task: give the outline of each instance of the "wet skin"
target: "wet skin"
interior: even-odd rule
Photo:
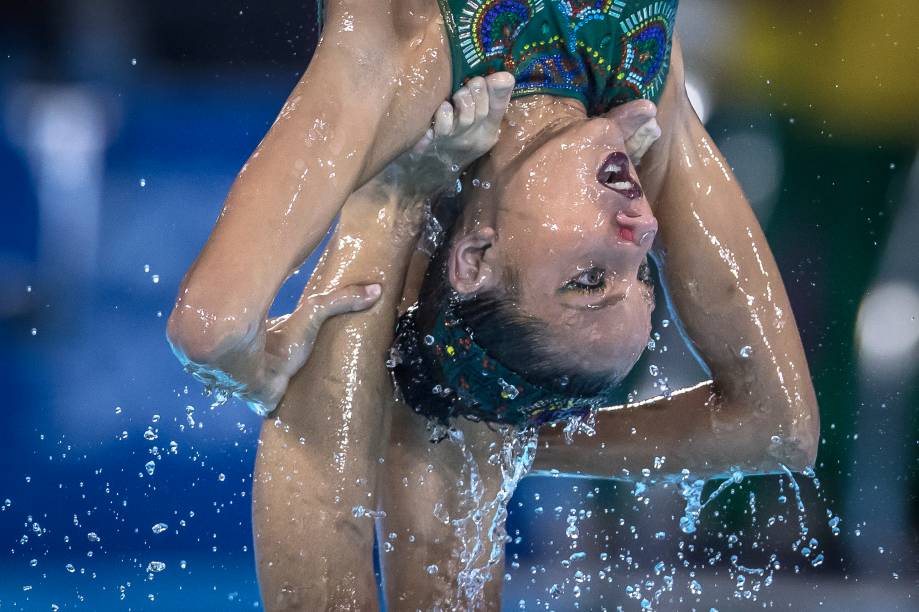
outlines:
[[[624,134],[614,111],[610,116],[589,118],[580,103],[540,96],[516,101],[507,115],[507,128],[501,141],[473,171],[480,184],[468,186],[467,201],[451,264],[451,282],[461,295],[488,291],[515,296],[519,310],[543,323],[548,343],[564,354],[572,369],[609,373],[610,379],[619,379],[630,370],[646,345],[650,332],[651,290],[638,276],[657,232],[657,222],[640,186],[635,169],[627,155]],[[463,236],[490,230],[492,238],[466,253]],[[640,101],[641,113],[631,123],[636,125],[653,116],[653,108]],[[517,286],[507,287],[506,279],[513,279]]]
[[[660,222],[659,248],[666,259],[665,275],[688,332],[711,369],[715,382],[678,406],[667,402],[600,415],[601,437],[581,439],[565,447],[548,431],[536,467],[615,476],[650,465],[650,456],[667,451],[667,469],[685,468],[704,476],[721,474],[737,466],[754,473],[776,470],[779,461],[798,469],[813,462],[819,421],[806,364],[781,281],[762,234],[733,177],[685,100],[678,46],[658,117],[665,134],[642,163],[642,182]],[[348,196],[424,133],[432,113],[449,93],[449,55],[434,2],[329,2],[327,28],[318,52],[278,119],[234,185],[213,235],[183,284],[169,331],[183,354],[245,379],[250,371],[248,356],[265,333],[265,313],[282,282],[316,244]],[[370,519],[351,516],[353,504],[376,508],[380,477],[427,473],[428,459],[439,460],[446,483],[456,468],[450,457],[438,456],[422,434],[423,423],[402,405],[379,405],[392,390],[384,362],[400,290],[411,248],[389,238],[390,225],[366,221],[391,218],[372,207],[355,206],[353,219],[343,225],[319,277],[310,285],[318,292],[379,280],[384,292],[371,311],[332,318],[320,331],[311,359],[292,380],[278,411],[279,427],[270,419],[262,433],[253,503],[260,582],[268,609],[373,609],[377,606],[370,554],[372,539]],[[392,517],[405,521],[417,511],[420,537],[417,557],[404,550],[399,565],[386,564],[387,596],[421,604],[434,599],[422,565],[425,544],[435,547],[443,534],[424,525],[425,506],[409,497],[391,496]],[[434,501],[446,485],[431,485],[417,494]],[[412,295],[423,261],[410,272],[406,293]],[[751,358],[741,360],[736,353],[744,345],[754,346]],[[391,417],[400,419],[388,444],[386,435]],[[385,483],[388,495],[399,491],[394,483]],[[638,427],[639,436],[627,436],[631,423]],[[381,443],[388,454],[381,465]],[[545,285],[533,280],[532,292]]]

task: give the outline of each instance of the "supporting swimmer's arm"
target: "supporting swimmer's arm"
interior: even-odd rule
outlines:
[[[730,445],[744,439],[749,455],[743,464],[765,471],[776,470],[779,462],[797,470],[815,463],[819,432],[819,411],[803,348],[781,276],[759,224],[731,170],[691,106],[685,91],[682,56],[678,42],[674,44],[670,77],[659,106],[658,118],[663,134],[644,157],[642,179],[660,223],[658,254],[671,298],[687,332],[713,374],[715,395],[708,404],[709,419],[683,418],[687,433],[694,427],[708,428],[711,436],[721,444]]]
[[[266,348],[271,341],[267,311],[282,283],[317,245],[351,192],[422,136],[437,105],[448,93],[449,60],[440,53],[443,26],[425,18],[424,11],[408,16],[390,6],[395,0],[370,3],[337,0],[329,3],[327,25],[316,54],[269,131],[238,175],[206,246],[184,278],[168,327],[168,335],[178,357],[200,377],[228,386],[245,398],[266,404],[267,409],[278,397],[277,378],[264,374],[278,369]],[[323,299],[352,301],[356,309],[372,302],[358,287]],[[412,86],[399,86],[406,79]]]
[[[642,470],[651,470],[651,478],[682,477],[682,469],[688,470],[694,478],[723,477],[738,469],[746,473],[768,473],[780,471],[779,463],[787,464],[790,469],[799,470],[806,466],[800,461],[781,461],[769,456],[768,448],[756,444],[760,434],[747,431],[748,426],[761,427],[749,420],[731,435],[722,435],[716,422],[719,412],[731,412],[731,408],[720,402],[712,384],[708,381],[692,388],[675,392],[670,399],[658,398],[632,406],[601,410],[597,418],[595,436],[576,434],[571,444],[567,443],[562,425],[542,427],[534,469],[538,472],[560,471],[565,474],[628,480],[643,479]]]
[[[536,455],[539,469],[579,469],[584,472],[619,477],[625,468],[635,477],[642,468],[651,468],[654,456],[667,456],[665,471],[686,469],[704,476],[723,475],[736,468],[755,473],[778,472],[781,464],[798,471],[815,463],[819,430],[819,412],[802,346],[781,277],[759,225],[729,167],[694,112],[686,96],[679,44],[674,45],[669,79],[657,110],[663,136],[646,153],[638,173],[660,224],[658,253],[669,293],[688,334],[711,371],[714,383],[665,400],[599,414],[597,437],[576,436],[573,446],[566,448],[560,430],[545,430],[546,448]]]

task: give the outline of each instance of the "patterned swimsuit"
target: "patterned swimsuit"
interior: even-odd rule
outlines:
[[[539,93],[574,98],[581,101],[590,114],[602,113],[619,104],[640,98],[657,101],[666,80],[678,0],[438,0],[446,25],[451,47],[454,91],[471,77],[506,70],[516,77],[515,97]]]

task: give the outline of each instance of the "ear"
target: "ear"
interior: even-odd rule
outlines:
[[[615,107],[605,114],[606,118],[616,121],[622,132],[624,140],[628,140],[643,126],[656,118],[657,112],[657,107],[653,102],[643,99],[638,99]]]
[[[497,275],[492,265],[486,257],[487,250],[494,244],[495,232],[491,227],[485,227],[474,232],[463,236],[454,242],[448,260],[449,281],[453,288],[463,297],[471,297],[477,293],[495,288],[497,283]]]

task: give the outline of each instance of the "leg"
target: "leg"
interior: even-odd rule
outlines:
[[[398,229],[407,222],[416,231],[422,217],[417,213],[433,185],[423,185],[439,172],[437,166],[466,165],[492,146],[514,82],[499,74],[474,83],[459,97],[456,118],[450,105],[438,111],[432,132],[406,157],[391,166],[417,199],[393,192],[384,175],[352,195],[344,211],[329,252],[310,281],[309,293],[358,282],[378,281],[384,289],[379,301],[369,312],[337,317],[324,325],[305,367],[293,378],[276,416],[263,427],[256,470],[253,505],[260,584],[268,609],[377,609],[376,586],[372,571],[372,518],[377,504],[374,496],[392,411],[386,409],[393,392],[385,361],[394,328],[395,310],[415,240]],[[436,154],[438,162],[432,166],[426,152]]]
[[[376,472],[388,426],[386,414],[379,409],[379,397],[390,392],[383,348],[389,345],[394,310],[391,296],[389,306],[380,303],[369,312],[345,316],[327,324],[320,335],[311,358],[292,382],[275,418],[266,420],[260,437],[253,492],[253,517],[255,528],[255,543],[262,596],[268,610],[378,610],[372,559],[373,519],[360,508],[373,509]]]

